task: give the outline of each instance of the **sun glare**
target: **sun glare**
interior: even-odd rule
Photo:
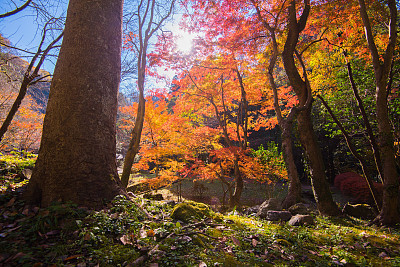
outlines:
[[[180,30],[175,34],[177,37],[176,42],[177,50],[185,54],[187,54],[191,51],[192,47],[192,43],[194,38],[194,35],[184,31]]]

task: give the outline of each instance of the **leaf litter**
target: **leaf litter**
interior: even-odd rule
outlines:
[[[132,199],[118,195],[105,209],[98,211],[85,209],[70,203],[56,204],[45,209],[36,207],[27,207],[20,199],[20,191],[17,187],[0,195],[0,265],[13,266],[118,266],[262,266],[285,265],[320,266],[363,266],[368,265],[391,266],[400,265],[400,236],[398,228],[382,228],[366,226],[366,221],[350,218],[332,218],[316,216],[316,225],[312,227],[292,227],[285,223],[274,223],[236,213],[229,215],[223,215],[212,211],[202,218],[192,218],[188,221],[173,220],[170,216],[173,207],[162,201],[156,201],[138,198]]]

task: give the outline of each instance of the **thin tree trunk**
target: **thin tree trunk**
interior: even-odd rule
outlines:
[[[278,91],[274,76],[274,70],[279,53],[278,50],[278,44],[276,38],[276,33],[275,33],[278,22],[278,18],[275,18],[275,26],[272,27],[262,16],[259,8],[255,1],[251,0],[256,9],[258,17],[268,31],[272,42],[272,52],[269,61],[267,74],[269,83],[273,91],[274,103],[274,107],[278,121],[278,125],[281,129],[282,147],[282,152],[288,176],[289,184],[288,193],[282,204],[285,209],[301,201],[301,184],[293,155],[293,143],[292,136],[293,122],[297,115],[298,111],[305,108],[306,104],[310,104],[311,99],[307,100],[304,107],[296,108],[298,107],[292,108],[289,114],[286,118],[283,117],[279,103]]]
[[[240,204],[240,199],[243,189],[243,179],[240,172],[239,166],[239,162],[237,158],[235,158],[234,163],[234,173],[235,183],[235,187],[230,203],[231,208],[236,207],[234,206],[238,207]]]
[[[21,84],[19,92],[6,118],[3,122],[0,129],[0,141],[2,140],[10,125],[22,102],[26,95],[29,86],[37,82],[38,80],[34,81],[38,76],[39,71],[48,53],[54,46],[62,37],[64,33],[62,33],[55,39],[50,43],[44,51],[41,51],[45,38],[46,32],[46,28],[47,24],[46,24],[40,45],[39,46],[37,51],[31,61],[26,71],[25,72],[23,80]],[[41,53],[41,57],[36,67],[33,66]],[[34,70],[31,74],[32,68]]]
[[[141,134],[143,127],[144,120],[145,114],[145,102],[144,95],[142,91],[140,91],[139,99],[138,110],[134,127],[131,134],[131,138],[127,152],[124,162],[122,176],[121,174],[121,179],[122,185],[126,188],[128,185],[132,167],[136,156],[139,150],[140,140]]]
[[[369,139],[370,144],[372,149],[375,161],[375,164],[377,168],[382,184],[383,182],[383,172],[382,168],[381,159],[378,146],[370,123],[366,112],[361,98],[358,92],[358,90],[354,80],[352,69],[351,65],[347,58],[347,54],[348,53],[344,52],[344,56],[345,56],[348,73],[349,80],[353,91],[353,93],[357,101],[359,109],[363,119]]]
[[[325,107],[332,118],[338,126],[342,132],[343,135],[350,150],[354,157],[358,159],[363,171],[364,177],[365,178],[368,185],[374,201],[378,212],[380,211],[382,199],[380,195],[378,193],[373,183],[373,181],[368,171],[367,170],[367,165],[365,159],[358,153],[356,148],[352,142],[350,137],[339,120],[337,118],[331,109],[328,104],[322,97],[323,96],[318,95],[318,97],[322,102]]]
[[[52,81],[46,115],[44,121],[42,140],[36,165],[29,183],[25,192],[25,197],[28,202],[48,206],[54,201],[71,201],[78,204],[93,207],[100,207],[104,204],[104,200],[112,199],[115,195],[123,193],[117,173],[116,158],[116,128],[117,98],[120,79],[120,69],[122,10],[123,0],[100,0],[95,2],[86,0],[70,0],[66,22],[64,38]]]
[[[175,1],[173,0],[169,3],[169,7],[166,14],[161,14],[157,13],[157,5],[156,0],[149,0],[145,1],[141,0],[138,6],[136,15],[138,20],[138,36],[139,42],[138,44],[134,43],[133,46],[136,47],[136,51],[138,58],[137,64],[138,74],[138,81],[137,81],[139,93],[139,104],[134,128],[131,134],[131,138],[127,153],[124,161],[123,172],[121,176],[122,185],[125,187],[128,185],[132,166],[134,162],[134,159],[139,151],[140,142],[143,126],[145,114],[145,102],[144,95],[145,79],[147,63],[147,51],[150,39],[153,35],[161,26],[164,22],[172,13]]]

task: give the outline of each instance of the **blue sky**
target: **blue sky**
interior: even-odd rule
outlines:
[[[6,18],[0,19],[0,32],[4,37],[8,38],[15,47],[33,52],[36,52],[38,46],[42,35],[42,31],[45,20],[37,17],[36,9],[29,7],[16,14]],[[181,37],[178,41],[178,46],[180,50],[186,52],[190,49],[192,40],[194,35],[189,34],[180,29],[177,22],[181,19],[181,14],[176,14],[174,20],[167,23],[166,28],[170,30]],[[68,2],[67,0],[39,0],[42,4],[46,3],[46,10],[47,10],[56,16],[65,16]],[[16,4],[25,2],[25,0],[0,0],[0,14],[13,10],[15,6],[12,1],[18,3]],[[54,57],[47,59],[41,68],[53,74],[56,60]],[[121,88],[131,88],[135,86],[135,79],[126,81],[121,84]],[[172,79],[174,72],[160,69],[160,73]],[[28,61],[31,59],[31,55],[19,51],[18,55]],[[49,38],[48,43],[54,39]]]
[[[14,15],[1,19],[0,20],[0,33],[5,37],[11,41],[12,45],[21,49],[36,52],[38,46],[40,42],[43,24],[42,18],[38,18],[35,10],[31,7],[27,7],[22,11]],[[53,6],[49,11],[59,16],[66,11],[67,5],[64,1],[57,1],[57,5]],[[5,0],[0,0],[0,14],[13,10],[14,6],[11,1]],[[54,69],[55,60],[54,58],[46,60],[42,68],[52,73]],[[30,61],[29,55],[21,52],[17,55],[23,57],[25,60]],[[16,3],[21,3],[17,1]]]

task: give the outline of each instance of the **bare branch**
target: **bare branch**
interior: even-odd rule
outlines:
[[[32,0],[27,0],[23,5],[19,7],[12,11],[2,14],[0,14],[0,18],[4,18],[15,14],[21,11],[26,8],[30,4]]]

